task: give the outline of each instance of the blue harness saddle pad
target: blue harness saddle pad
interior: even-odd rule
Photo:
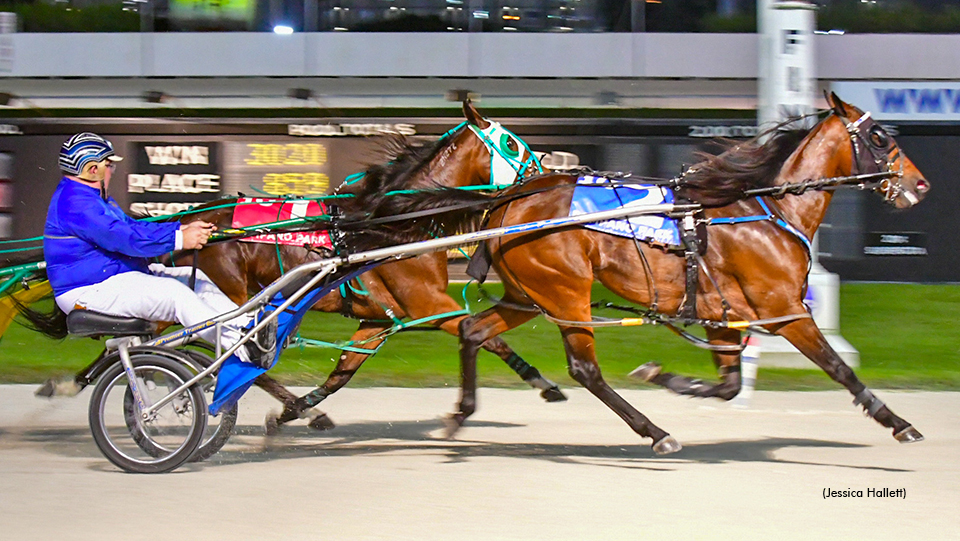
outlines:
[[[624,207],[654,205],[675,202],[673,192],[666,188],[652,185],[622,184],[617,181],[602,177],[584,175],[578,178],[573,195],[569,214],[572,216]],[[612,220],[584,225],[586,228],[622,237],[633,238],[654,244],[676,248],[682,246],[676,221],[661,215],[644,215],[622,220]]]

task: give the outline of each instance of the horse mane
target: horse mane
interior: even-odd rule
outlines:
[[[474,210],[492,201],[494,197],[474,192],[445,187],[435,183],[408,193],[403,192],[411,189],[410,180],[449,145],[450,140],[467,129],[465,125],[434,142],[420,143],[401,137],[389,138],[382,147],[392,159],[385,164],[370,165],[362,174],[362,181],[347,192],[355,196],[337,201],[343,218],[338,227],[344,232],[352,250],[374,249],[387,245],[418,241],[431,236],[447,235],[478,229],[483,213]]]
[[[679,179],[677,193],[681,197],[697,202],[706,207],[718,207],[727,205],[744,198],[744,191],[751,189],[773,186],[784,163],[812,129],[786,129],[787,125],[797,121],[792,119],[762,133],[748,142],[733,146],[718,156],[703,152],[697,153],[704,161],[688,169]]]
[[[360,210],[345,210],[342,216],[343,220],[337,227],[346,234],[345,238],[352,250],[359,251],[381,248],[388,245],[401,244],[477,230],[480,226],[486,210],[498,202],[497,196],[439,186],[434,189],[418,190],[412,193],[398,194],[382,198],[377,205]]]
[[[342,200],[338,204],[358,212],[376,208],[383,199],[391,199],[386,195],[391,192],[410,188],[408,180],[434,159],[442,149],[446,148],[450,140],[460,134],[466,128],[465,124],[455,131],[444,136],[434,142],[417,142],[403,136],[388,137],[381,145],[381,150],[389,159],[388,163],[370,165],[362,172],[362,181],[355,190],[347,190],[356,197]]]

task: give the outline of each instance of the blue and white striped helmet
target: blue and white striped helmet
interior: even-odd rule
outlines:
[[[71,136],[62,146],[59,155],[59,168],[67,174],[76,176],[80,175],[85,165],[91,162],[99,162],[109,158],[114,162],[123,159],[115,155],[112,144],[105,139],[93,133],[85,132]]]

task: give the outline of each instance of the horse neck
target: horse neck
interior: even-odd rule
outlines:
[[[430,188],[438,185],[449,188],[455,188],[483,184],[485,179],[481,173],[484,164],[489,162],[489,152],[479,139],[468,130],[464,130],[463,134],[454,138],[427,164],[418,171],[411,179],[411,188]]]
[[[464,133],[454,137],[427,162],[404,174],[404,178],[389,182],[394,186],[393,190],[406,190],[429,189],[439,186],[451,188],[482,184],[484,180],[476,164],[484,163],[484,159],[489,160],[489,155],[486,149],[468,129]],[[361,196],[368,194],[375,190],[366,179],[362,179],[351,185],[343,185],[337,190],[337,194],[351,194]],[[341,204],[349,206],[349,200],[343,200]]]
[[[775,184],[779,185],[817,179],[849,175],[851,171],[852,157],[849,137],[842,123],[834,117],[829,117],[807,137],[785,163]],[[832,191],[810,190],[799,196],[789,195],[776,201],[787,221],[810,239],[816,232],[824,218],[832,198]]]

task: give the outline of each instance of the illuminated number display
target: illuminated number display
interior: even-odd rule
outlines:
[[[228,149],[228,160],[227,167],[230,171],[231,187],[237,192],[249,192],[251,188],[275,195],[290,195],[301,196],[327,194],[330,187],[328,146],[324,144],[316,143],[290,143],[280,141],[276,142],[247,142],[230,145]]]
[[[323,173],[317,173],[310,172],[306,173],[268,173],[263,176],[263,190],[273,195],[293,194],[297,195],[320,194],[326,193],[329,187],[329,176]]]
[[[269,144],[247,143],[249,153],[244,161],[248,166],[321,166],[326,164],[327,160],[326,148],[320,144]]]

